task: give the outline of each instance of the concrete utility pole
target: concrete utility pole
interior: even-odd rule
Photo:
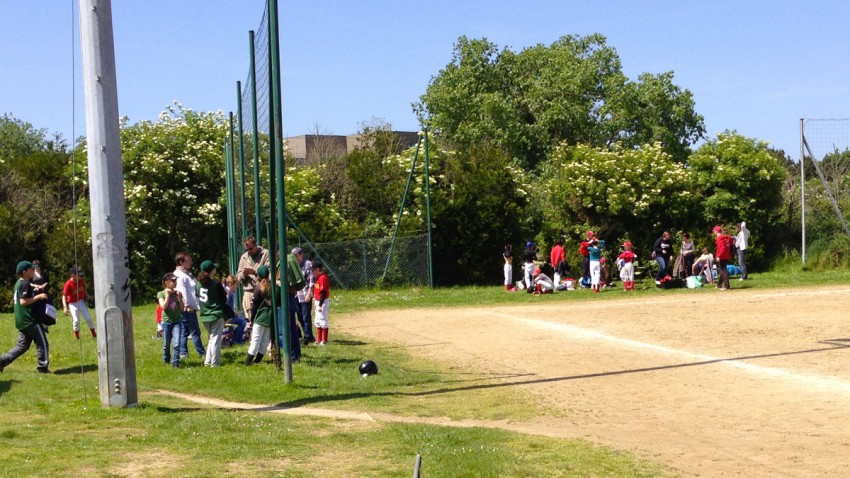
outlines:
[[[111,6],[110,0],[79,0],[79,10],[81,34],[82,68],[86,104],[87,146],[95,294],[100,402],[105,406],[127,407],[137,405],[137,391],[128,259],[123,179]]]

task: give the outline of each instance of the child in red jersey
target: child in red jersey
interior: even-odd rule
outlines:
[[[80,321],[80,315],[85,320],[90,330],[92,337],[97,337],[96,333],[94,323],[90,312],[86,303],[87,296],[86,285],[82,277],[82,271],[75,266],[70,269],[69,273],[70,277],[64,285],[62,298],[63,304],[63,311],[66,315],[70,313],[72,320],[72,325],[75,336],[79,341]]]
[[[323,270],[323,266],[320,262],[316,261],[312,263],[312,271],[315,278],[314,292],[313,295],[315,306],[314,320],[317,331],[317,339],[315,343],[318,345],[326,345],[328,340],[328,335],[329,323],[328,319],[330,290],[330,284],[329,279]]]
[[[620,275],[622,282],[623,280],[624,291],[634,290],[635,277],[634,262],[637,257],[632,250],[632,244],[629,240],[623,244],[624,250],[617,258],[617,262],[620,267]]]

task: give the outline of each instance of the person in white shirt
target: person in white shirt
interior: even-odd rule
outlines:
[[[180,252],[175,257],[176,268],[173,274],[177,277],[176,290],[180,292],[183,298],[184,308],[181,314],[182,330],[179,345],[181,358],[188,358],[188,339],[191,338],[197,352],[201,357],[205,357],[206,351],[202,342],[197,313],[199,309],[199,304],[196,292],[196,281],[191,272],[192,260],[190,255],[186,252]]]
[[[741,275],[739,280],[743,281],[748,279],[748,275],[746,265],[746,259],[749,243],[750,231],[747,229],[745,221],[736,225],[738,231],[735,240],[735,244],[737,251],[739,266],[741,270]]]

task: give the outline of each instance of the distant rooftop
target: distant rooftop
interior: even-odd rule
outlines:
[[[358,134],[346,135],[318,135],[312,134],[288,137],[283,140],[287,142],[289,150],[297,162],[301,164],[310,164],[318,162],[325,158],[340,156],[354,151],[357,147],[362,146],[362,135]],[[404,147],[415,146],[419,139],[418,132],[402,131],[393,131],[398,137]]]

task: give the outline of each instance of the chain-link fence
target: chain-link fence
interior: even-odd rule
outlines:
[[[321,262],[335,287],[350,289],[377,287],[417,285],[422,286],[429,286],[428,238],[427,234],[417,236],[397,237],[394,244],[392,238],[362,239],[340,242],[314,244],[309,242],[299,244],[308,260]]]

